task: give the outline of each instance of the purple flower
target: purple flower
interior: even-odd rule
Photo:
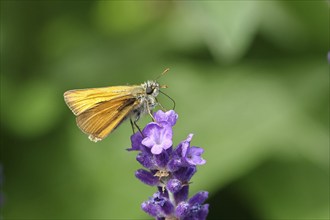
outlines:
[[[148,171],[142,169],[138,169],[140,170],[136,171],[135,175],[139,180],[148,185],[153,186],[157,186],[159,184],[159,180],[158,178],[154,176],[154,174]]]
[[[132,147],[126,150],[130,151],[135,151],[142,150],[144,147],[141,142],[142,142],[143,138],[140,132],[138,132],[136,133],[131,136],[131,139]]]
[[[171,179],[168,181],[166,186],[167,190],[168,190],[173,193],[175,193],[179,191],[182,187],[183,184],[182,183],[180,180],[174,178],[172,179]]]
[[[169,124],[173,127],[175,125],[178,118],[178,116],[175,112],[174,110],[172,110],[165,112],[161,111],[157,111],[154,115],[155,120],[158,124],[159,123],[165,122]]]
[[[208,193],[204,191],[202,191],[193,196],[188,202],[183,202],[179,203],[176,209],[176,216],[180,218],[185,220],[192,219],[196,219],[201,220],[206,219],[206,217],[208,213],[208,209],[209,205],[208,204],[202,205],[207,198],[208,197]]]
[[[200,205],[202,204],[196,204],[192,205],[186,202],[179,203],[176,209],[176,215],[179,219],[186,220],[205,220],[208,214],[208,210],[209,206],[208,204]]]
[[[175,178],[179,179],[183,182],[188,182],[191,178],[196,172],[197,170],[196,166],[182,166],[184,167],[180,167],[179,169],[172,173]]]
[[[145,136],[141,143],[145,146],[151,148],[152,155],[153,154],[159,154],[164,150],[169,149],[172,145],[172,131],[171,127],[164,124],[160,125],[156,123],[150,123],[143,129],[143,133]]]
[[[178,192],[174,193],[173,194],[175,201],[176,204],[180,204],[179,203],[187,200],[188,199],[189,189],[189,185],[184,185]]]
[[[191,165],[202,165],[206,163],[206,162],[202,157],[201,159],[201,154],[205,151],[201,148],[197,147],[190,147],[190,143],[192,139],[193,135],[194,134],[189,134],[186,140],[182,141],[178,146],[176,150],[178,155],[186,162]]]
[[[184,157],[185,157],[185,156],[187,153],[189,146],[190,148],[190,143],[192,139],[193,135],[194,134],[189,134],[187,138],[185,139],[187,140],[182,141],[178,146],[176,149],[177,152],[179,156]]]
[[[136,160],[143,166],[148,169],[152,170],[157,169],[157,166],[155,165],[154,158],[152,154],[144,153],[143,154],[142,152],[137,155]]]
[[[142,203],[141,208],[150,215],[154,217],[165,217],[169,215],[174,212],[174,207],[173,205],[168,198],[164,197],[160,192],[156,192],[149,200]]]
[[[206,163],[206,162],[202,157],[201,159],[201,155],[204,151],[204,149],[197,147],[190,147],[192,148],[188,148],[188,150],[185,156],[186,161],[191,165],[202,165]]]
[[[166,112],[158,111],[154,114],[155,122],[148,123],[142,132],[143,136],[139,131],[131,136],[132,147],[128,151],[139,151],[136,158],[138,162],[148,170],[140,169],[136,171],[135,176],[142,182],[150,186],[156,186],[158,190],[150,199],[142,203],[141,208],[147,213],[157,219],[204,220],[208,213],[209,204],[203,204],[208,197],[208,193],[203,191],[188,199],[189,189],[189,184],[190,180],[197,171],[197,165],[202,165],[207,162],[201,156],[204,151],[203,149],[195,146],[191,147],[190,143],[194,134],[189,134],[187,138],[179,144],[176,148],[172,149],[172,128],[176,123],[178,116],[173,110]]]

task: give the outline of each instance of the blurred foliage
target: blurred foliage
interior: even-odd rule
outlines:
[[[6,219],[143,219],[148,218],[140,209],[140,204],[154,192],[154,188],[145,186],[135,179],[134,172],[139,166],[135,159],[135,153],[124,151],[129,147],[131,130],[129,123],[125,123],[101,143],[94,144],[76,127],[74,117],[63,101],[63,92],[69,89],[140,83],[147,79],[153,79],[168,66],[172,70],[159,81],[170,86],[165,92],[176,100],[179,120],[175,128],[174,140],[176,145],[190,133],[194,133],[193,145],[204,147],[207,164],[199,169],[191,184],[192,193],[201,190],[210,190],[210,219],[329,219],[329,67],[326,56],[329,46],[329,5],[327,1],[104,1],[1,1],[1,174],[3,201],[1,215]],[[171,102],[165,97],[159,97],[164,106],[171,108]],[[139,124],[143,125],[151,120],[146,116]]]

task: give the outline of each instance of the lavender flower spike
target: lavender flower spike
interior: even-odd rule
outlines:
[[[209,205],[204,203],[208,196],[208,192],[204,191],[199,192],[189,199],[188,198],[190,180],[197,170],[196,166],[205,164],[206,162],[201,156],[204,151],[201,147],[190,146],[193,135],[189,134],[186,140],[182,141],[177,147],[173,148],[172,138],[173,134],[172,128],[176,123],[178,116],[176,112],[172,110],[165,112],[159,110],[154,114],[155,122],[148,123],[142,131],[143,135],[139,132],[133,134],[131,138],[132,146],[128,151],[138,151],[137,160],[146,170],[140,168],[135,174],[138,179],[145,184],[157,187],[157,192],[146,201],[142,203],[141,208],[151,216],[158,220],[205,220],[209,210]]]

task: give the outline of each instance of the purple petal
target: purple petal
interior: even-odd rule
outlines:
[[[156,205],[151,203],[148,201],[144,202],[141,205],[142,210],[143,210],[150,215],[154,217],[156,217],[160,211],[160,207]]]
[[[135,172],[135,176],[142,182],[146,184],[151,186],[155,186],[159,184],[159,178],[156,177],[151,173],[145,170],[141,169],[140,169]]]
[[[150,148],[154,146],[156,144],[154,139],[151,137],[146,137],[142,140],[142,144],[145,146],[149,147]]]
[[[162,210],[165,215],[168,215],[172,213],[174,209],[174,205],[168,200],[167,200],[162,207]]]
[[[170,201],[159,192],[156,192],[153,196],[153,203],[157,204],[157,205],[161,206],[163,213],[168,214],[172,212],[174,208]]]
[[[184,185],[178,192],[174,193],[175,202],[178,204],[179,203],[183,201],[186,201],[188,197],[189,191],[189,185]]]
[[[173,154],[173,150],[171,146],[170,148],[166,149],[166,151],[168,155],[172,155]],[[172,144],[173,144],[173,143],[172,142]]]
[[[131,136],[131,140],[132,148],[127,149],[128,151],[141,150],[142,150],[143,147],[142,142],[141,144],[143,138],[140,132],[137,132]]]
[[[163,152],[159,154],[155,154],[154,156],[154,160],[157,167],[158,168],[165,168],[169,160],[169,156],[167,152],[168,151],[161,151]]]
[[[190,205],[186,202],[182,202],[178,204],[175,212],[176,217],[180,218],[181,219],[188,215],[189,213]]]
[[[149,200],[142,203],[141,208],[146,212],[152,216],[157,217],[165,217],[171,213],[173,212],[174,208],[173,204],[165,197],[162,196],[160,192],[155,192],[157,193],[154,193],[153,197],[149,199]]]
[[[179,219],[186,220],[205,220],[208,213],[208,209],[209,205],[207,204],[203,205],[198,204],[191,206],[190,206],[185,217]]]
[[[159,137],[157,137],[159,133],[159,129],[163,128],[162,127],[162,126],[154,122],[150,122],[152,123],[147,124],[145,128],[144,127],[142,134],[143,132],[144,136],[148,137],[152,137],[157,139]]]
[[[165,125],[159,125],[155,123],[150,123],[144,128],[143,132],[146,137],[142,140],[142,144],[147,147],[151,148],[151,153],[154,154],[159,154],[164,150],[162,149],[166,150],[172,146],[172,129],[171,127],[164,124]]]
[[[194,134],[189,134],[186,139],[187,140],[182,141],[177,147],[175,151],[176,151],[177,154],[181,157],[185,157],[189,147],[190,147],[190,143],[192,139],[193,135]]]
[[[145,136],[142,141],[141,143],[145,146],[151,148],[155,143],[156,145],[156,140],[160,139],[159,138],[159,131],[162,127],[161,126],[157,124],[152,122],[152,123],[147,124],[145,128],[143,129],[143,133]]]
[[[171,138],[173,137],[169,136],[169,133],[166,138],[166,139],[163,140],[162,145],[164,150],[166,150],[172,146],[172,142]]]
[[[203,191],[199,192],[189,199],[188,203],[192,205],[194,204],[198,204],[196,203],[201,204],[205,202],[205,201],[208,197],[208,192],[206,191]]]
[[[208,214],[209,210],[209,204],[206,204],[202,205],[202,206],[197,215],[197,219],[200,220],[206,220],[206,218]]]
[[[180,157],[177,155],[173,155],[171,159],[168,163],[167,165],[167,169],[171,172],[175,172],[176,171],[183,166],[183,163],[181,157]]]
[[[163,150],[163,148],[161,144],[157,144],[153,145],[151,150],[152,154],[156,154],[154,155],[160,154]]]
[[[209,205],[208,204],[202,205],[199,203],[192,204],[190,203],[184,202],[180,202],[177,206],[175,213],[176,217],[183,220],[193,220],[191,219],[198,220],[206,220],[206,218],[208,214],[209,209]]]
[[[197,171],[196,166],[192,166],[188,167],[182,167],[178,169],[178,170],[173,173],[173,176],[183,182],[189,182],[189,181],[196,171]]]
[[[201,156],[201,155],[204,151],[204,149],[202,148],[196,147],[192,147],[188,149],[188,152],[185,158],[187,162],[191,165],[201,165],[206,163],[206,162]]]
[[[148,154],[144,152],[143,153],[139,153],[136,158],[137,161],[143,166],[148,169],[156,169],[157,167],[154,161],[154,159],[152,155],[153,154]]]
[[[182,187],[182,184],[180,180],[176,179],[171,179],[167,182],[166,189],[167,189],[171,192],[174,193],[178,192]]]
[[[157,123],[167,122],[168,123],[173,127],[175,125],[178,118],[178,114],[176,114],[174,110],[170,110],[166,112],[159,110],[154,115],[154,117]]]

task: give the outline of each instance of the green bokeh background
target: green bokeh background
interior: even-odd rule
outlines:
[[[135,160],[136,153],[125,151],[130,145],[131,128],[129,123],[125,123],[106,139],[95,145],[76,127],[74,117],[63,101],[63,93],[70,89],[97,87],[115,85],[136,84],[155,77],[168,67],[172,70],[159,81],[170,86],[165,92],[176,100],[179,119],[174,129],[174,144],[180,143],[190,132],[195,134],[192,144],[205,148],[204,157],[207,161],[206,165],[200,167],[192,180],[191,194],[201,190],[210,191],[210,219],[329,219],[329,65],[326,60],[329,47],[329,1],[94,1],[1,1],[1,187],[2,198],[1,216],[5,219],[150,219],[140,208],[140,204],[154,193],[155,189],[142,184],[134,176],[134,171],[141,167]],[[169,109],[172,105],[168,98],[160,96],[161,103]],[[138,123],[142,126],[151,120],[146,117]]]

